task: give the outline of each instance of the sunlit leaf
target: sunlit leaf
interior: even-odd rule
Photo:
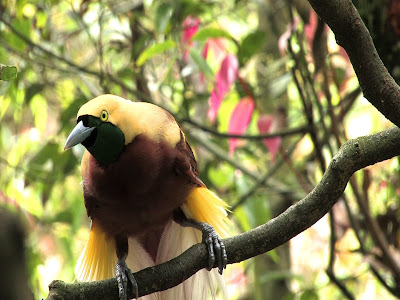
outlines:
[[[37,12],[35,16],[36,18],[36,27],[39,28],[43,28],[46,24],[48,17],[48,15],[46,14],[41,10]]]
[[[40,128],[38,129],[44,130],[47,124],[47,102],[45,98],[40,94],[37,94],[33,96],[31,101],[30,102],[31,111],[32,111],[34,117],[35,127]]]
[[[176,43],[174,41],[170,40],[163,41],[165,42],[155,44],[145,49],[139,56],[136,62],[137,66],[141,66],[148,60],[155,56],[163,53],[176,47]]]
[[[199,30],[193,36],[191,40],[194,41],[200,41],[204,42],[211,38],[219,38],[223,37],[229,39],[233,38],[232,37],[228,32],[222,29],[218,28],[211,27],[207,27]]]

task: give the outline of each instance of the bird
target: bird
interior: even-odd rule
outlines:
[[[77,124],[67,138],[64,147],[65,151],[81,143],[86,148],[81,161],[81,171],[84,202],[87,214],[91,221],[89,237],[75,267],[76,278],[80,281],[92,281],[116,277],[118,283],[119,299],[124,300],[128,297],[128,285],[132,286],[134,297],[138,299],[138,286],[132,272],[167,261],[177,256],[195,243],[205,242],[208,253],[208,268],[201,270],[179,285],[168,290],[149,295],[140,299],[201,299],[214,298],[218,289],[226,294],[222,273],[227,264],[227,254],[222,238],[229,236],[229,229],[231,222],[227,215],[228,204],[207,188],[200,178],[194,154],[180,125],[168,111],[154,104],[140,101],[133,101],[111,94],[105,94],[96,97],[83,105],[79,110],[77,116]],[[215,263],[219,268],[212,270]]]

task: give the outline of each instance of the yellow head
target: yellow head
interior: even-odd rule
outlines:
[[[150,138],[156,142],[165,142],[174,148],[181,138],[179,126],[171,115],[163,109],[153,104],[142,102],[135,102],[110,94],[106,94],[97,97],[82,106],[78,112],[77,119],[78,124],[71,133],[66,142],[65,149],[70,148],[81,142],[91,154],[101,163],[106,165],[116,160],[125,146],[134,140],[137,135],[143,134]]]

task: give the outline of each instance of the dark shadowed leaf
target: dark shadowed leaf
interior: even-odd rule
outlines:
[[[25,101],[28,105],[29,104],[34,95],[41,92],[43,89],[45,85],[40,83],[34,83],[26,89],[25,97]]]
[[[156,30],[158,34],[164,33],[168,25],[173,12],[173,9],[171,5],[167,3],[163,3],[158,6],[156,14],[155,24]]]
[[[315,291],[311,290],[307,290],[303,292],[300,297],[300,300],[317,300],[319,299],[318,295]]]
[[[246,63],[252,56],[261,51],[266,41],[266,37],[265,32],[258,31],[254,31],[245,37],[240,46],[238,54],[240,65],[242,65]]]

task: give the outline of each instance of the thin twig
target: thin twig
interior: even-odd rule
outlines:
[[[244,134],[237,134],[223,133],[215,130],[209,127],[203,125],[191,119],[184,118],[179,121],[182,123],[186,123],[191,125],[206,132],[218,137],[225,138],[235,138],[251,140],[260,140],[272,138],[277,137],[282,137],[301,134],[307,133],[309,131],[309,127],[307,125],[280,131],[267,134],[252,135]]]
[[[277,161],[264,175],[260,177],[260,179],[255,182],[253,186],[249,188],[247,192],[239,197],[239,199],[236,203],[232,205],[230,209],[232,212],[236,210],[239,206],[243,205],[263,184],[267,184],[268,179],[272,177],[273,174],[283,165],[284,161],[284,160],[281,156]],[[292,147],[290,147],[288,151],[288,153],[289,157],[296,147],[298,143],[301,139],[300,139],[294,143]],[[287,191],[280,191],[283,193],[287,193]]]

